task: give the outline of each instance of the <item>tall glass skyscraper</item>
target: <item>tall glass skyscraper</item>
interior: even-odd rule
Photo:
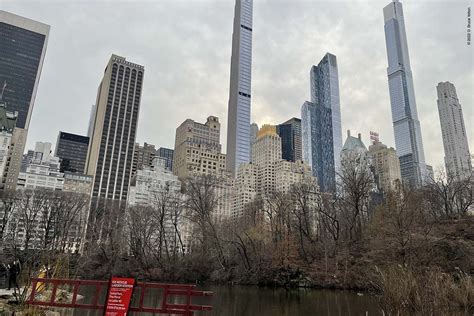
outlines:
[[[339,92],[338,69],[336,56],[328,52],[319,63],[318,66],[313,66],[310,73],[311,102],[318,105],[331,109],[331,114],[330,118],[332,126],[332,141],[334,160],[334,165],[337,172],[340,165],[340,153],[342,149],[342,138],[341,117]]]
[[[411,186],[418,187],[422,185],[426,170],[420,123],[418,119],[412,74],[410,65],[402,4],[395,0],[383,9],[385,25],[385,33],[388,62],[388,66],[387,70],[393,123],[396,148],[400,163],[402,180]]]
[[[240,164],[250,162],[250,128],[251,106],[251,72],[252,50],[252,32],[253,0],[236,0],[233,30],[230,82],[230,89],[228,109],[227,152],[227,169],[231,171],[234,177]]]
[[[321,192],[335,192],[335,165],[333,141],[333,129],[331,115],[332,117],[332,110],[319,104],[306,101],[303,105],[301,110],[302,120],[301,118],[302,136],[302,147],[303,161],[311,166],[313,174],[317,179]]]
[[[340,154],[342,147],[342,141],[341,120],[339,96],[338,70],[336,57],[328,52],[319,63],[318,65],[311,68],[310,75],[311,102],[305,102],[302,107],[302,125],[303,160],[312,167],[313,175],[317,177],[320,188],[322,192],[335,192],[335,176],[340,164]]]

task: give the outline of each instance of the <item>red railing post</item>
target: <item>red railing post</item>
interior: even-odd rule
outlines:
[[[35,298],[37,282],[37,279],[32,279],[32,290],[31,292],[29,301],[32,302],[34,302]]]
[[[79,282],[73,283],[73,293],[72,302],[71,300],[72,305],[75,305],[76,303],[78,292],[80,285],[80,280]]]
[[[55,298],[58,284],[57,281],[53,281],[52,284],[53,282],[53,290],[52,290],[50,302],[54,304],[55,302]]]
[[[141,290],[139,302],[139,307],[138,307],[140,310],[140,312],[143,308],[144,296],[145,298],[146,285],[145,283],[141,283],[140,288],[141,286]]]
[[[168,286],[166,285],[165,284],[164,289],[162,303],[162,309],[167,309],[168,301]]]

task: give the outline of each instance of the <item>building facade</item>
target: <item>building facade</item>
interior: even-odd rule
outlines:
[[[397,184],[401,183],[401,178],[400,163],[396,152],[393,147],[388,148],[387,146],[376,140],[369,148],[369,153],[371,157],[374,170],[376,183],[378,190],[384,192],[388,192],[396,189]]]
[[[301,119],[297,118],[293,118],[277,126],[277,132],[281,139],[282,145],[282,159],[289,161],[294,162],[302,160],[302,146],[301,123]]]
[[[329,119],[332,131],[330,139],[332,143],[335,169],[337,171],[340,164],[339,160],[342,147],[342,137],[341,120],[340,103],[339,90],[338,69],[337,60],[335,55],[327,53],[318,64],[319,65],[311,67],[310,76],[311,102],[317,105],[331,110]]]
[[[295,184],[305,181],[311,181],[316,183],[316,179],[312,174],[310,166],[300,160],[296,162],[287,161],[282,159],[281,140],[277,133],[277,127],[273,125],[263,125],[257,134],[257,138],[253,145],[252,152],[252,163],[242,164],[239,168],[233,187],[232,218],[237,218],[244,215],[246,206],[258,197],[264,200],[273,198],[272,194],[288,193]],[[319,196],[319,187],[317,193]]]
[[[117,200],[125,202],[127,199],[132,167],[143,80],[144,72],[144,67],[128,61],[123,57],[112,55],[105,70],[104,76],[99,86],[96,104],[93,111],[94,115],[92,122],[90,142],[86,164],[86,174],[94,176],[94,181],[92,193],[92,197],[96,198]]]
[[[149,144],[145,142],[143,146],[142,147],[139,143],[135,144],[134,155],[133,160],[132,175],[135,175],[137,171],[143,169],[143,167],[151,167],[152,165],[153,160],[156,156],[156,152],[155,145]]]
[[[206,174],[213,174],[217,176],[222,176],[226,174],[226,155],[221,153],[220,134],[220,126],[219,119],[213,116],[209,116],[204,124],[190,119],[185,120],[176,130],[175,145],[173,157],[173,173],[178,176],[181,181],[193,175]]]
[[[46,50],[50,28],[48,25],[35,21],[4,11],[0,10],[0,45],[1,49],[0,60],[0,88],[4,85],[3,99],[8,105],[9,110],[18,112],[17,128],[28,129],[35,100]]]
[[[12,147],[11,145],[12,141],[13,133],[16,127],[16,121],[18,117],[18,113],[14,112],[8,111],[6,107],[6,103],[2,101],[1,96],[0,97],[0,190],[3,190],[5,187],[6,180],[10,164],[11,153]]]
[[[172,149],[161,147],[156,151],[156,156],[159,157],[164,158],[165,160],[165,168],[170,171],[174,170],[173,169],[173,158],[174,150]]]
[[[65,171],[64,174],[64,178],[63,191],[67,192],[71,192],[85,195],[90,196],[92,189],[93,181],[93,177],[88,175],[73,172]]]
[[[85,171],[85,165],[86,161],[89,142],[89,137],[64,132],[60,131],[58,137],[56,145],[55,154],[56,157],[60,158],[61,162],[61,167],[60,165],[61,172],[65,172],[78,173],[83,174]]]
[[[134,181],[135,185],[130,187],[130,193],[128,201],[128,205],[154,205],[159,198],[159,195],[164,192],[171,192],[177,195],[181,192],[181,182],[175,174],[165,168],[165,161],[160,158],[154,158],[151,166],[145,166],[141,169],[138,169]]]
[[[277,192],[289,192],[294,184],[301,183],[308,180],[311,181],[315,181],[316,179],[312,174],[311,168],[301,160],[294,162],[287,161],[285,160],[281,160],[275,164],[275,176],[276,184],[275,188]],[[319,190],[317,193],[319,194]]]
[[[387,71],[392,115],[396,148],[400,163],[401,173],[403,182],[413,187],[420,187],[423,183],[426,173],[426,169],[422,137],[420,123],[418,118],[416,102],[408,49],[402,4],[398,0],[394,0],[383,9],[385,25],[385,34],[388,63]]]
[[[302,120],[302,147],[303,161],[311,166],[313,174],[317,179],[321,192],[335,192],[336,186],[336,182],[335,178],[336,174],[335,168],[334,147],[332,139],[332,132],[333,132],[331,115],[332,109],[321,105],[306,101],[303,105],[301,110]]]
[[[64,174],[60,170],[60,159],[51,154],[51,143],[43,142],[37,142],[35,148],[32,160],[28,164],[25,172],[20,172],[18,177],[17,188],[32,189],[32,190],[37,189],[63,190],[64,182]]]
[[[275,192],[276,188],[275,163],[282,160],[281,140],[276,131],[276,126],[272,125],[263,125],[257,134],[257,138],[253,146],[252,153],[253,155],[252,162],[256,167],[256,191],[257,195],[262,196]]]
[[[45,24],[35,21],[1,10],[0,11],[0,91],[3,100],[7,105],[7,109],[11,112],[18,112],[18,117],[11,141],[11,150],[8,171],[5,182],[5,189],[13,190],[16,186],[16,182],[20,171],[21,158],[26,145],[27,134],[40,78],[47,45],[50,27]]]
[[[251,83],[252,49],[253,5],[253,0],[236,0],[235,7],[233,30],[230,81],[228,112],[227,151],[227,168],[235,176],[239,166],[242,163],[246,163],[250,161],[250,129],[251,107]]]
[[[257,167],[252,163],[245,163],[240,165],[234,182],[233,189],[234,194],[233,196],[231,210],[231,218],[238,218],[244,215],[244,211],[247,204],[254,200],[257,194]]]
[[[471,159],[466,131],[461,104],[458,99],[455,87],[451,82],[440,82],[437,87],[438,98],[437,102],[442,134],[445,156],[445,165],[447,175],[458,180],[465,179],[472,175],[472,170]]]
[[[259,128],[257,124],[256,123],[252,123],[250,126],[250,160],[251,160],[253,155],[252,154],[252,148],[255,141],[256,140]]]

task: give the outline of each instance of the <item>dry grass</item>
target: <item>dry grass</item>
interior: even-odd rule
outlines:
[[[474,309],[474,285],[471,276],[460,271],[455,275],[444,273],[439,269],[433,268],[424,270],[420,269],[415,269],[400,265],[396,265],[381,269],[377,268],[379,278],[374,283],[375,287],[381,292],[380,304],[383,311],[389,315],[403,315],[407,314],[414,315],[443,315],[460,312],[471,313]]]

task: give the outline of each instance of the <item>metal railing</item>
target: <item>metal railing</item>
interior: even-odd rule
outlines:
[[[105,309],[105,295],[103,301],[101,298],[101,293],[106,293],[109,285],[109,281],[83,280],[53,279],[33,278],[30,293],[26,302],[28,305],[36,306],[81,309]],[[199,297],[212,296],[213,292],[196,290],[196,285],[187,285],[137,282],[134,288],[131,305],[129,311],[185,315],[190,316],[196,311],[211,311],[213,306],[192,304],[192,297]],[[145,307],[144,304],[146,292],[150,289],[162,289],[162,298],[160,307]],[[82,302],[82,296],[78,298],[80,287],[94,287],[92,303],[88,303]],[[61,296],[58,296],[58,291],[61,291],[64,286],[72,288],[72,298],[61,302]],[[169,303],[170,296],[177,297],[184,297],[185,304]],[[39,300],[45,296],[47,300]],[[139,304],[134,305],[137,300]],[[67,295],[71,294],[68,290]]]

